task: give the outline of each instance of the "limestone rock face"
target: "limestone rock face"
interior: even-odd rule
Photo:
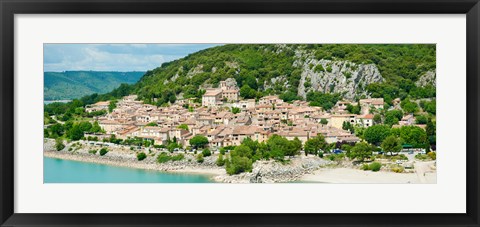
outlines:
[[[298,89],[298,95],[305,98],[307,93],[311,91],[320,91],[326,93],[339,93],[343,94],[345,99],[353,99],[357,95],[364,95],[369,98],[369,95],[366,90],[366,86],[371,83],[384,82],[384,79],[375,64],[357,64],[347,61],[341,61],[306,59],[302,65],[302,72],[300,82]]]
[[[227,87],[229,87],[239,89],[237,85],[237,83],[235,79],[233,78],[229,78],[225,80]]]
[[[432,85],[432,86],[436,87],[436,72],[432,71],[429,71],[427,72],[421,76],[415,84],[419,87],[423,87],[428,85]]]

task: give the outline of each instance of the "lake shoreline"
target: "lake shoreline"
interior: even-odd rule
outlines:
[[[259,160],[254,163],[252,172],[248,172],[232,175],[227,174],[225,168],[216,165],[217,154],[206,157],[202,163],[196,162],[196,155],[192,153],[178,153],[185,155],[181,161],[170,161],[163,163],[158,163],[156,157],[160,151],[150,152],[146,150],[133,150],[125,146],[114,146],[108,147],[109,152],[103,156],[90,153],[92,149],[98,151],[101,147],[84,142],[68,143],[63,150],[59,151],[54,150],[55,140],[46,139],[44,145],[44,157],[108,165],[113,166],[156,171],[167,173],[190,174],[207,176],[212,182],[221,183],[297,183],[301,182],[314,183],[408,183],[428,184],[436,183],[436,169],[433,162],[415,162],[415,172],[405,173],[396,173],[382,170],[378,172],[364,171],[354,167],[333,162],[311,155],[307,156],[301,155],[289,158],[287,165],[271,160]],[[148,155],[144,160],[138,161],[136,156],[137,152],[144,152]]]
[[[68,153],[59,151],[44,151],[44,157],[73,161],[105,165],[112,166],[129,168],[136,169],[156,171],[162,173],[190,174],[207,176],[213,182],[217,182],[214,177],[222,174],[222,169],[189,168],[178,169],[172,168],[168,166],[159,164],[143,163],[140,162],[136,163],[128,162],[124,162],[119,160],[115,160],[92,155],[80,154],[82,153],[72,154]]]

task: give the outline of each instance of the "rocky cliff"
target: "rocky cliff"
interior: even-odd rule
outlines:
[[[345,99],[353,99],[357,95],[364,95],[368,97],[366,86],[371,83],[383,82],[384,80],[375,64],[357,64],[346,61],[339,61],[308,59],[303,63],[300,83],[298,89],[298,95],[305,98],[307,93],[311,91],[320,91],[324,93],[341,93]]]

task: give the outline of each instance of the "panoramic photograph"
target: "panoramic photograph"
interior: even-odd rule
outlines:
[[[43,149],[44,183],[344,183],[367,184],[436,184],[436,44],[162,44],[52,44],[43,45],[44,57],[44,145]]]

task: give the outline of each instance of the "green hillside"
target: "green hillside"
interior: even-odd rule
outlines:
[[[61,100],[78,98],[95,93],[99,93],[100,94],[109,92],[123,83],[132,84],[137,82],[144,74],[144,72],[113,72],[91,71],[67,71],[63,72],[44,72],[44,100]]]
[[[278,45],[241,44],[237,45],[227,45],[211,48],[194,53],[184,58],[163,64],[158,68],[147,72],[143,78],[132,88],[144,100],[152,103],[155,97],[159,104],[173,100],[174,95],[183,94],[184,97],[199,97],[198,90],[203,84],[210,84],[215,87],[220,81],[231,77],[235,78],[241,90],[241,95],[245,97],[260,97],[270,94],[297,94],[302,69],[299,65],[308,58],[323,59],[334,61],[348,61],[359,64],[375,64],[386,81],[380,85],[373,84],[363,89],[370,89],[374,96],[406,96],[410,93],[415,96],[433,96],[432,91],[428,94],[416,88],[414,83],[421,75],[430,70],[435,70],[436,63],[435,58],[436,53],[435,45],[352,45],[348,44],[300,45]],[[277,78],[281,76],[286,77],[287,84],[269,84],[272,78]],[[266,82],[269,86],[265,87]]]
[[[146,72],[139,82],[133,85],[121,87],[106,95],[84,97],[83,101],[88,103],[98,100],[116,98],[120,94],[135,93],[145,102],[160,105],[173,101],[180,96],[184,98],[201,97],[203,88],[218,86],[219,81],[234,77],[240,89],[240,95],[245,98],[257,98],[271,94],[277,94],[286,101],[316,97],[320,94],[331,92],[320,90],[307,90],[314,95],[299,96],[299,85],[307,87],[311,85],[309,80],[300,84],[302,75],[308,66],[314,72],[332,72],[330,67],[320,67],[308,63],[314,61],[340,62],[353,70],[362,64],[374,64],[383,78],[383,82],[374,82],[367,84],[360,84],[354,89],[362,89],[363,93],[373,97],[384,97],[388,104],[394,98],[399,96],[402,100],[408,97],[417,98],[424,98],[435,97],[435,85],[431,84],[418,86],[414,83],[427,72],[435,72],[436,66],[436,48],[434,44],[309,44],[229,44],[199,51],[177,60],[163,64],[159,67]],[[333,82],[351,76],[346,73],[339,73]],[[278,78],[284,78],[279,83]],[[338,97],[343,94],[333,94]],[[316,77],[322,77],[321,73]]]

